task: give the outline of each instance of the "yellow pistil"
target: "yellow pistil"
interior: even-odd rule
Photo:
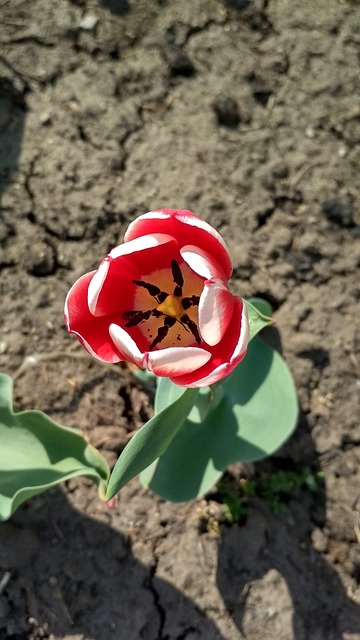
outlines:
[[[170,316],[178,320],[181,318],[184,313],[183,306],[182,308],[181,300],[177,297],[171,294],[166,297],[166,299],[161,304],[157,306],[157,311],[161,312],[168,316]]]

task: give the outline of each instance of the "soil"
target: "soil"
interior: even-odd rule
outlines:
[[[65,293],[78,276],[95,267],[111,247],[120,243],[128,223],[137,215],[161,207],[188,208],[212,223],[226,239],[234,262],[233,290],[247,297],[260,294],[274,305],[278,344],[294,375],[301,405],[300,423],[289,443],[268,461],[228,471],[229,483],[244,475],[256,481],[284,470],[301,474],[307,467],[316,479],[316,491],[302,487],[288,494],[280,514],[260,492],[248,497],[241,522],[229,523],[216,490],[193,503],[169,504],[141,488],[137,478],[121,491],[113,511],[98,499],[95,487],[85,480],[74,480],[23,505],[10,521],[0,525],[0,638],[6,640],[241,640],[360,640],[360,428],[359,424],[360,376],[359,284],[360,244],[360,9],[358,0],[181,0],[57,0],[0,0],[0,108],[1,370],[15,377],[14,402],[19,409],[40,408],[61,423],[82,428],[112,465],[130,436],[152,413],[152,400],[126,367],[106,368],[88,358],[62,325]],[[24,367],[26,356],[41,354],[37,367]]]

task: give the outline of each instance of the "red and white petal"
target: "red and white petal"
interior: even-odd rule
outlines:
[[[124,242],[124,243],[112,249],[109,254],[110,258],[114,259],[140,251],[143,251],[172,241],[175,239],[167,233],[150,233],[149,234],[134,238],[133,240]]]
[[[246,305],[244,301],[238,296],[234,296],[236,300],[240,300],[242,304],[241,315],[241,329],[238,342],[237,343],[230,361],[233,369],[243,358],[246,353],[247,347],[249,342],[250,332],[250,328],[248,315]]]
[[[66,298],[65,303],[64,315],[68,331],[75,334],[82,345],[90,355],[103,362],[113,363],[121,361],[121,356],[116,350],[108,334],[109,320],[104,318],[97,319],[90,313],[87,302],[89,284],[95,272],[90,272],[77,280],[71,288]]]
[[[73,328],[91,319],[91,315],[88,307],[87,300],[89,284],[96,272],[92,271],[82,276],[73,284],[66,297],[64,308],[64,315],[67,328],[69,332],[73,332]]]
[[[227,278],[222,268],[216,259],[202,248],[192,245],[186,245],[179,250],[183,259],[193,271],[202,277],[206,280],[220,280],[227,283]]]
[[[112,364],[117,363],[124,359],[114,348],[112,342],[108,339],[105,338],[108,325],[102,329],[104,329],[103,338],[99,340],[92,340],[93,348],[91,344],[79,333],[75,331],[70,332],[76,335],[80,343],[83,347],[92,357],[101,362]],[[94,335],[98,335],[97,330]]]
[[[168,233],[176,239],[180,247],[187,245],[190,243],[202,248],[212,256],[216,257],[224,272],[226,279],[229,279],[232,272],[232,266],[231,259],[226,244],[218,232],[209,224],[188,210],[184,210],[162,209],[163,210],[149,212],[140,216],[129,225],[124,238],[125,242],[131,241],[135,238],[152,233]]]
[[[200,333],[203,339],[208,345],[213,346],[219,343],[222,339],[229,325],[232,318],[234,306],[234,296],[222,281],[206,281],[200,297],[199,308],[199,327]]]
[[[110,262],[106,257],[101,263],[98,269],[95,273],[89,285],[88,290],[88,300],[87,300],[89,309],[93,316],[98,316],[102,315],[100,311],[97,307],[98,299],[109,270],[110,266]]]
[[[126,331],[118,325],[114,323],[111,323],[109,329],[109,333],[112,340],[116,347],[122,355],[122,359],[133,363],[142,368],[145,366],[145,354],[141,352],[136,343]]]
[[[205,283],[203,291],[200,298],[199,311],[199,327],[201,335],[205,342],[211,346],[216,345],[222,338],[231,320],[234,306],[234,298],[228,289],[224,272],[218,262],[204,250],[198,247],[192,245],[188,245],[180,249],[181,256],[184,260],[193,271],[205,279]]]
[[[234,295],[234,313],[226,333],[222,341],[212,349],[212,357],[201,369],[186,375],[175,376],[171,378],[174,383],[191,388],[197,388],[210,385],[220,380],[231,372],[235,367],[245,356],[249,339],[249,323],[245,304],[240,297]]]
[[[134,287],[133,280],[141,277],[155,266],[159,269],[169,265],[172,258],[179,256],[176,240],[167,234],[150,234],[121,245],[112,249],[108,256],[102,261],[89,286],[88,303],[91,313],[97,317],[118,312],[121,317],[122,311],[132,309],[134,294]]]
[[[165,377],[173,375],[185,375],[202,367],[211,357],[211,353],[201,348],[195,347],[173,347],[147,353],[147,366],[148,370],[159,376]]]

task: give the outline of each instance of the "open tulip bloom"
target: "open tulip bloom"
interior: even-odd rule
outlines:
[[[0,521],[8,519],[23,502],[61,482],[80,475],[92,478],[98,487],[100,497],[111,504],[114,495],[139,472],[142,483],[164,498],[173,501],[189,500],[204,494],[216,483],[228,465],[238,461],[253,461],[270,455],[288,438],[297,421],[297,399],[291,375],[282,357],[257,335],[270,322],[271,309],[266,301],[256,298],[249,301],[232,294],[228,284],[232,271],[231,259],[225,242],[213,227],[189,211],[163,209],[140,216],[130,224],[122,245],[114,248],[95,270],[80,277],[68,293],[65,304],[65,319],[69,332],[74,333],[88,353],[99,361],[111,364],[126,361],[135,365],[135,375],[146,385],[157,381],[153,417],[135,433],[124,449],[111,473],[106,460],[89,442],[81,431],[59,425],[40,411],[14,412],[12,404],[12,379],[0,372]]]
[[[220,235],[208,224],[188,211],[163,210],[148,213],[138,218],[129,226],[122,245],[115,247],[101,263],[98,269],[81,277],[72,287],[66,299],[65,316],[69,331],[75,333],[87,351],[99,360],[111,363],[128,361],[161,377],[168,377],[178,385],[189,387],[203,387],[216,382],[232,371],[245,355],[249,337],[249,327],[246,307],[241,298],[232,294],[227,286],[232,270],[231,260],[226,246]]]
[[[69,332],[74,333],[91,356],[105,363],[129,362],[159,378],[155,401],[155,416],[135,434],[123,451],[109,480],[107,497],[111,498],[131,477],[143,470],[142,482],[164,497],[173,500],[183,500],[202,494],[214,484],[228,464],[238,460],[254,460],[268,455],[281,445],[295,426],[297,414],[296,396],[290,374],[282,358],[259,338],[248,342],[270,321],[267,315],[269,307],[264,301],[254,299],[253,304],[231,293],[228,282],[232,272],[231,259],[225,242],[213,227],[189,211],[164,209],[144,214],[133,221],[125,232],[124,243],[112,249],[96,270],[81,276],[68,292],[65,304],[65,319]]]

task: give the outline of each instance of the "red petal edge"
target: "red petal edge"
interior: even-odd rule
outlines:
[[[170,379],[177,385],[192,388],[199,388],[213,384],[228,375],[245,356],[249,339],[249,323],[245,304],[239,296],[234,296],[234,312],[228,328],[224,337],[219,344],[207,348],[213,355],[207,364],[191,374],[180,376],[174,376]]]
[[[230,278],[232,271],[232,262],[226,244],[218,232],[208,223],[190,211],[186,210],[163,209],[156,211],[152,211],[142,215],[135,219],[129,226],[124,237],[124,241],[127,242],[135,238],[152,233],[163,233],[171,235],[177,240],[180,248],[189,244],[198,246],[206,251],[218,261],[223,269],[227,279]]]
[[[90,312],[88,306],[88,288],[93,276],[97,272],[93,271],[82,276],[74,283],[67,295],[65,302],[64,315],[67,328],[69,332],[74,334],[85,349],[89,354],[101,362],[115,363],[125,359],[115,348],[109,336],[109,325],[112,319],[107,316],[103,318],[95,318]]]

